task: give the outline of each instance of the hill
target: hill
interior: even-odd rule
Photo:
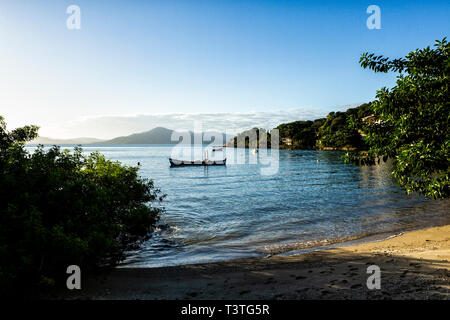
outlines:
[[[101,142],[104,144],[176,144],[183,139],[180,137],[185,137],[190,134],[191,143],[194,143],[194,141],[202,141],[202,134],[196,134],[195,138],[193,132],[179,132],[169,129],[161,127],[158,127],[151,130],[145,132],[133,134],[126,136],[119,137],[109,140]],[[225,134],[217,132],[203,132],[204,135],[214,136],[218,136],[222,135],[223,143],[227,141],[227,138]],[[212,138],[203,142],[203,144],[207,144],[215,141]],[[173,135],[175,141],[171,140]]]
[[[280,141],[278,146],[282,149],[309,149],[332,150],[363,150],[368,148],[363,140],[360,128],[363,120],[372,114],[371,103],[365,103],[355,108],[351,108],[343,112],[330,112],[327,117],[310,121],[297,121],[281,124],[275,128],[279,130],[279,135]],[[259,145],[260,134],[267,134],[268,145],[270,146],[271,134],[263,129],[254,128],[238,134],[237,137],[228,142],[228,146],[236,146],[238,140],[245,141],[245,147],[264,147]]]
[[[94,138],[84,137],[69,139],[58,139],[47,137],[39,137],[27,143],[30,144],[58,145],[75,144],[87,144],[102,143],[103,140],[98,139]]]

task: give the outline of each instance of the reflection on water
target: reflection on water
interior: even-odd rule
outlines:
[[[264,155],[252,154],[243,149],[233,150],[216,153],[215,158],[230,157],[230,151],[237,157],[245,158],[244,164],[232,164],[208,168],[200,167],[169,168],[168,158],[171,154],[172,146],[91,146],[83,148],[87,152],[98,150],[110,158],[131,165],[141,164],[141,174],[154,179],[155,183],[167,196],[165,204],[167,211],[152,238],[139,250],[131,252],[124,266],[161,266],[214,261],[240,257],[260,256],[332,243],[374,234],[398,232],[402,230],[450,222],[448,211],[450,201],[432,201],[416,195],[406,195],[395,183],[390,175],[391,167],[385,164],[368,167],[359,167],[344,163],[341,157],[344,152],[332,151],[279,151],[279,171],[273,175],[261,175],[261,166],[256,160]]]

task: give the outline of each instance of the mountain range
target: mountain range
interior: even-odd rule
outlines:
[[[57,145],[78,144],[87,144],[100,143],[104,140],[97,139],[95,138],[84,137],[69,139],[58,139],[47,137],[39,137],[34,140],[29,142],[29,144]]]
[[[202,144],[208,144],[216,141],[212,137],[218,137],[222,136],[222,142],[216,142],[219,144],[225,143],[233,137],[219,132],[207,132],[195,134],[191,131],[187,132],[179,132],[169,129],[161,127],[157,127],[148,131],[133,134],[126,136],[117,137],[109,140],[104,140],[82,137],[84,138],[64,139],[56,139],[45,137],[39,137],[29,143],[32,144],[56,145],[75,144],[106,144],[110,145],[119,144],[176,144],[185,139],[190,139],[190,143],[201,142],[203,136],[205,139]]]

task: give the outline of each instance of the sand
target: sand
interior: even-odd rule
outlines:
[[[450,225],[409,232],[386,240],[333,248],[295,256],[274,256],[267,258],[241,259],[215,263],[158,268],[117,268],[107,274],[83,280],[81,291],[61,293],[53,297],[72,299],[258,299],[450,299]],[[367,269],[370,265],[378,265],[381,271],[381,289],[368,290],[366,283],[369,276]]]

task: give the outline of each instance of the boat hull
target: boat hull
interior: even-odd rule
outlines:
[[[210,160],[196,161],[180,160],[169,158],[170,166],[172,167],[193,166],[213,166],[226,165],[226,158],[222,160]]]

